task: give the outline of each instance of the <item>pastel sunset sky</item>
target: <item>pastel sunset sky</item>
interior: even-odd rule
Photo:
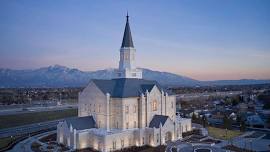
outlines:
[[[208,0],[193,1],[189,0],[177,0],[173,1],[159,0],[146,1],[142,0],[105,1],[83,0],[0,0],[0,68],[23,69],[34,69],[57,64],[86,71],[90,71],[108,68],[118,68],[119,52],[124,30],[126,12],[129,12],[132,36],[137,53],[137,66],[154,70],[170,72],[201,80],[236,79],[270,79],[270,0],[226,0],[222,1]]]

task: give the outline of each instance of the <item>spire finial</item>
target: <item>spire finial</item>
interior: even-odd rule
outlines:
[[[128,12],[127,10],[127,14],[126,17],[128,21],[129,18]]]

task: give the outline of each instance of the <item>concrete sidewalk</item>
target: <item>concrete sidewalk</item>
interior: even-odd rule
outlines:
[[[11,152],[32,152],[31,146],[33,142],[37,142],[42,145],[43,143],[39,141],[39,137],[40,138],[44,136],[46,136],[53,133],[56,133],[55,129],[54,131],[47,132],[40,134],[39,134],[35,136],[30,137],[20,142],[13,147],[14,148],[8,151]]]

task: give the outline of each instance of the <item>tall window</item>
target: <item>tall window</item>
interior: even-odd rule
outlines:
[[[134,121],[134,128],[138,127],[137,126],[136,121]]]
[[[127,60],[129,59],[129,55],[127,54],[124,55],[126,61]]]
[[[99,109],[98,110],[100,114],[101,109],[101,105],[99,105]]]
[[[135,114],[137,110],[137,108],[135,104],[133,111]]]
[[[157,138],[156,142],[159,143],[159,134],[156,134]]]
[[[116,147],[116,141],[113,141],[113,148],[115,151]]]
[[[121,140],[121,146],[123,149],[124,145],[124,140]]]
[[[157,101],[155,99],[152,103],[152,111],[157,111]]]
[[[132,141],[130,137],[129,139],[129,146],[133,145],[132,144]]]
[[[129,123],[127,121],[126,125],[126,129],[130,128],[129,127]]]
[[[173,102],[171,102],[171,108],[173,108]]]
[[[129,106],[126,106],[125,111],[126,114],[130,113],[129,112]]]

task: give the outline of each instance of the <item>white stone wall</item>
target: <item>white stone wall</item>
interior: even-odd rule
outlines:
[[[78,104],[79,108],[78,116],[80,117],[92,115],[96,121],[98,129],[92,129],[77,131],[72,128],[68,128],[66,122],[57,124],[57,141],[75,149],[79,149],[89,147],[102,151],[118,150],[122,148],[133,146],[141,146],[146,145],[157,146],[161,144],[165,144],[166,135],[170,132],[172,140],[181,139],[182,137],[182,132],[191,131],[191,119],[181,119],[180,121],[176,121],[176,101],[174,96],[170,96],[166,93],[159,90],[155,85],[152,90],[143,94],[139,97],[123,98],[111,98],[109,94],[104,95],[96,86],[93,82],[90,82],[88,86],[79,94],[79,102]],[[148,128],[149,125],[154,115],[165,115],[170,117],[161,128]],[[153,102],[157,101],[157,109],[153,111]],[[92,130],[98,130],[103,131],[103,134],[98,133]],[[118,132],[112,134],[116,129]],[[108,104],[110,108],[106,108]],[[106,125],[109,124],[109,127]]]
[[[147,105],[146,109],[147,107],[146,116],[147,125],[148,127],[154,115],[161,115],[161,93],[157,87],[155,86],[154,86],[151,91],[151,92],[146,93],[146,101],[147,99],[146,103]],[[158,110],[154,111],[152,106],[154,101],[157,101],[157,109]]]
[[[166,102],[166,115],[170,117],[173,122],[175,122],[176,112],[176,100],[175,96],[169,96],[167,94],[165,98]]]
[[[123,124],[123,129],[139,128],[138,127],[138,99],[140,98],[135,97],[133,98],[123,98],[122,101],[122,107],[123,119],[122,126]]]
[[[80,117],[92,115],[94,118],[96,122],[98,128],[106,128],[106,124],[107,112],[106,114],[107,108],[107,98],[97,87],[93,82],[90,82],[86,88],[81,92],[79,93],[78,108],[78,116]]]
[[[111,98],[110,103],[110,128],[113,129],[122,129],[124,127],[123,124],[123,120],[122,99],[116,98]]]
[[[119,66],[119,70],[132,69],[136,69],[135,56],[136,58],[135,52],[136,54],[136,49],[134,48],[129,47],[127,48],[121,48],[120,51],[120,57]]]
[[[179,119],[176,123],[180,125],[180,129],[182,133],[185,132],[191,131],[192,130],[192,126],[191,119],[184,118],[180,118],[182,119]]]
[[[118,70],[115,71],[116,77],[117,78],[137,78],[141,79],[142,77],[142,70],[136,68],[136,59],[135,61],[136,53],[136,49],[134,48],[129,47],[127,48],[121,48],[120,51],[120,57],[119,66]]]

